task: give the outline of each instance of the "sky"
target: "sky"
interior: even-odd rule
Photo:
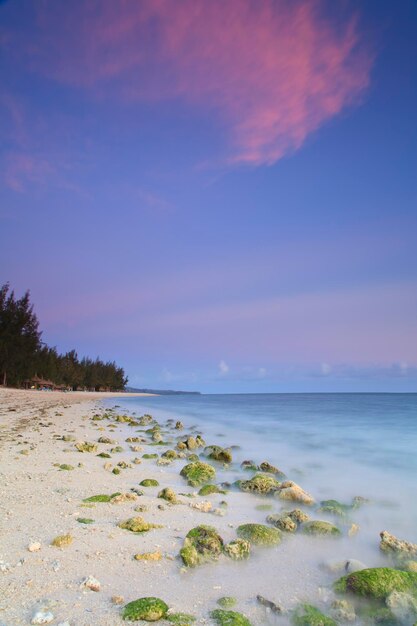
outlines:
[[[0,2],[0,285],[8,280],[18,295],[29,289],[43,332],[43,340],[63,351],[75,348],[79,354],[114,360],[125,368],[131,386],[222,392],[417,391],[417,2],[413,0],[228,0],[71,0],[8,0]]]

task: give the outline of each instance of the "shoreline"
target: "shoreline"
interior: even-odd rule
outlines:
[[[146,595],[161,597],[173,610],[196,615],[195,624],[215,624],[208,616],[221,596],[234,596],[237,601],[236,610],[246,615],[254,626],[290,624],[288,615],[278,616],[255,601],[258,594],[290,611],[299,603],[306,601],[328,609],[334,596],[330,585],[339,575],[316,567],[329,553],[335,561],[355,556],[355,538],[344,532],[341,538],[317,538],[286,534],[280,546],[269,548],[255,547],[249,560],[236,562],[227,558],[186,570],[178,557],[188,531],[201,524],[214,526],[227,543],[236,538],[236,528],[245,522],[264,523],[268,513],[299,506],[235,490],[202,496],[180,476],[180,470],[188,461],[184,458],[160,466],[161,458],[143,458],[142,454],[157,454],[176,447],[177,440],[197,435],[201,429],[186,424],[183,431],[176,431],[161,419],[161,428],[168,445],[160,446],[143,432],[151,426],[138,427],[113,419],[92,419],[111,413],[101,400],[133,396],[96,393],[87,399],[86,394],[11,390],[0,390],[1,483],[0,520],[0,625],[21,626],[29,624],[37,610],[53,613],[53,624],[71,626],[122,626],[121,606]],[[138,536],[119,527],[119,523],[140,514],[148,523],[161,526]],[[242,479],[242,471],[232,464],[228,469],[215,464],[217,474],[215,484]],[[117,492],[131,496],[119,502],[85,503],[85,499],[98,494],[113,494]],[[167,487],[174,489],[181,503],[173,504],[157,497],[160,490]],[[68,534],[74,538],[70,546],[59,548],[50,545],[55,537]],[[101,582],[99,593],[79,586],[89,575]],[[79,452],[74,446],[81,441],[93,442],[98,448],[93,453]],[[156,560],[135,560],[134,554],[160,554]],[[143,487],[139,484],[146,478],[157,479],[159,486]],[[102,436],[114,439],[114,444],[97,443]],[[144,442],[126,442],[132,436],[146,438]],[[114,595],[124,598],[120,606],[111,601]],[[96,457],[97,453],[110,453],[111,459]],[[28,547],[38,543],[41,549],[30,552]],[[83,517],[94,520],[91,524],[79,523]],[[122,410],[121,415],[134,415],[130,410]],[[137,489],[144,493],[132,500]],[[63,464],[72,467],[70,471],[62,469]],[[120,475],[112,472],[120,467]]]

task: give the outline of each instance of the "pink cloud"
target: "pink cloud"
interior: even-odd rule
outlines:
[[[30,46],[32,67],[61,82],[94,91],[97,96],[117,98],[125,102],[158,101],[177,99],[214,112],[226,130],[229,146],[227,161],[234,163],[270,164],[299,148],[310,134],[349,105],[356,103],[368,85],[373,56],[362,44],[356,16],[346,16],[342,24],[326,16],[324,0],[264,0],[260,3],[249,0],[141,0],[90,0],[90,2],[59,3],[48,1],[39,6],[38,27]]]
[[[3,173],[3,179],[6,185],[15,191],[21,192],[25,190],[27,184],[41,184],[45,182],[54,171],[53,166],[45,159],[28,153],[20,152],[11,152],[6,157],[6,161]]]

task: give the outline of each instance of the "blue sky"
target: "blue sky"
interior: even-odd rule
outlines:
[[[417,80],[416,3],[383,1],[303,2],[235,0],[227,4],[169,0],[119,3],[115,1],[62,3],[9,2],[0,3],[0,280],[9,280],[18,293],[30,288],[46,341],[62,350],[75,347],[79,353],[114,359],[125,367],[132,385],[222,391],[417,391]]]

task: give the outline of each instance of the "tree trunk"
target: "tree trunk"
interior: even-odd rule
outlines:
[[[6,387],[7,381],[6,371],[4,371],[3,376],[3,386]]]

